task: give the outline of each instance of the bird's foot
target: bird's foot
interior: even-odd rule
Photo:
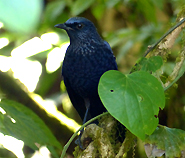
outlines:
[[[79,135],[79,137],[75,140],[75,144],[79,146],[80,148],[80,149],[84,150],[86,148],[84,148],[82,143],[81,140],[81,135]]]

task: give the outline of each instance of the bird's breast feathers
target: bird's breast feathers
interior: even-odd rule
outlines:
[[[112,52],[105,44],[100,46],[97,46],[90,44],[91,45],[85,44],[83,46],[75,47],[75,50],[73,46],[69,46],[64,59],[63,64],[62,71],[62,75],[64,79],[68,79],[71,84],[72,88],[79,93],[83,94],[81,95],[90,94],[94,91],[97,91],[98,84],[99,80],[103,73],[109,70],[113,70],[117,69],[117,66]]]

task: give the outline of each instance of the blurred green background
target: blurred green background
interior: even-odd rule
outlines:
[[[93,22],[101,35],[111,46],[116,57],[119,69],[122,73],[128,73],[136,62],[146,51],[148,46],[156,42],[175,22],[177,15],[182,9],[183,5],[185,4],[184,0],[162,0],[158,1],[154,0],[87,0],[21,0],[1,0],[0,3],[0,98],[5,98],[12,99],[21,103],[30,108],[41,117],[48,126],[59,141],[64,145],[71,135],[79,126],[82,123],[76,111],[72,106],[66,93],[64,84],[61,81],[61,66],[69,41],[66,32],[58,29],[54,28],[54,24],[62,23],[71,17],[80,16],[87,18]],[[170,92],[167,92],[167,101],[166,108],[160,112],[160,123],[169,127],[179,128],[185,130],[185,120],[184,113],[185,95],[184,91],[185,87],[184,76],[179,81],[179,88],[171,88]],[[13,139],[10,140],[0,133],[0,157],[15,157],[16,154],[18,158],[29,157],[34,157],[38,153],[27,147],[23,147],[23,142],[17,140],[16,144],[20,144],[19,148],[15,149],[16,145],[12,145]],[[171,51],[168,62],[164,64],[163,70],[167,75],[171,73],[175,64],[175,59],[183,43],[184,38],[182,33],[177,40],[175,45]],[[136,157],[146,157],[144,150],[143,144],[139,141],[135,149]],[[73,143],[68,151],[69,157],[71,157],[74,146]],[[48,153],[47,149],[41,148],[40,152]],[[18,151],[23,151],[22,153],[15,153]],[[15,150],[14,155],[11,151]],[[47,158],[47,154],[43,157]]]

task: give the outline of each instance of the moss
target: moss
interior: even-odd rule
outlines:
[[[79,157],[81,155],[82,151],[79,147],[80,146],[76,146],[74,151],[73,154],[75,158]]]
[[[179,55],[176,59],[176,63],[181,61],[181,56],[178,52]]]
[[[183,5],[180,12],[177,14],[177,20],[175,21],[179,22],[182,17],[185,17],[185,5]]]

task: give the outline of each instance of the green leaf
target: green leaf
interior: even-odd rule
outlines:
[[[53,135],[49,129],[41,119],[32,111],[23,105],[19,103],[9,100],[2,100],[0,103],[0,107],[5,111],[3,123],[8,133],[10,135],[24,141],[25,144],[34,149],[38,149],[37,148],[35,144],[37,143],[41,145],[49,145],[54,146],[60,149],[61,149],[61,145],[60,144]],[[8,134],[7,133],[3,133],[6,134]]]
[[[47,4],[49,5],[46,6],[45,13],[45,20],[49,22],[54,22],[56,18],[60,16],[62,13],[66,5],[66,2],[64,1],[53,1]]]
[[[143,58],[139,64],[143,67],[140,69],[143,71],[147,71],[152,72],[150,71],[154,72],[161,68],[161,67],[163,64],[163,60],[161,56],[153,56],[150,58]]]
[[[6,134],[8,133],[3,123],[4,119],[4,116],[1,112],[0,110],[0,132]]]
[[[100,20],[102,17],[104,13],[105,9],[105,4],[104,3],[100,3],[95,6],[93,6],[92,12],[96,19]]]
[[[112,8],[119,2],[121,1],[119,0],[106,0],[105,3],[107,7],[108,8]]]
[[[165,97],[163,89],[160,82],[153,76],[146,72],[138,71],[128,75],[125,75],[118,71],[112,70],[104,73],[101,78],[99,84],[98,91],[101,99],[108,112],[120,122],[129,130],[134,134],[140,138],[144,140],[146,134],[150,135],[156,128],[158,124],[158,118],[155,117],[155,115],[158,115],[159,107],[163,109],[165,105]]]
[[[143,12],[143,13],[147,20],[152,22],[156,24],[157,23],[156,14],[156,10],[154,5],[152,1],[144,0],[138,0],[137,2],[139,10],[142,12]]]
[[[14,32],[23,33],[30,33],[34,31],[37,27],[40,21],[40,18],[44,3],[43,0],[1,0],[0,3],[0,22],[1,20],[4,24],[6,29],[7,29]]]
[[[185,149],[185,131],[178,129],[170,128],[163,126],[164,127],[159,126],[161,127],[157,127],[153,134],[149,136],[146,137],[145,142],[145,143],[152,144],[158,147],[157,148],[165,151],[166,158],[167,157],[172,158],[176,157],[180,157],[181,155],[181,151]]]
[[[71,7],[72,7],[71,10],[73,16],[75,16],[81,13],[86,10],[86,9],[90,7],[90,5],[95,1],[93,0],[78,0],[74,2]]]
[[[160,69],[163,64],[163,60],[161,56],[153,56],[149,58],[147,58],[143,57],[138,60],[136,65],[132,68],[131,72],[139,71],[141,71],[139,70],[148,72],[152,73],[150,72],[155,72],[159,69]]]

